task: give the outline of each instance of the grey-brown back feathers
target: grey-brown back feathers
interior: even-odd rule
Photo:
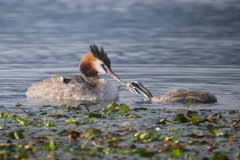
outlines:
[[[145,98],[146,101],[158,102],[171,103],[186,103],[192,100],[192,103],[213,103],[217,102],[217,98],[211,93],[207,91],[190,90],[184,89],[180,89],[172,91],[170,91],[164,94],[157,96],[155,96],[153,97],[149,90],[146,89],[140,82],[136,81],[133,81],[128,83],[127,82],[126,87],[133,93],[138,94],[142,94]]]

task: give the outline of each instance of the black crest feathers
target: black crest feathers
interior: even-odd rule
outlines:
[[[107,53],[104,51],[103,46],[99,48],[98,49],[97,45],[93,44],[94,45],[90,45],[90,49],[89,49],[93,54],[94,56],[100,60],[104,61],[106,58],[107,57]]]
[[[107,52],[104,51],[103,46],[99,48],[98,49],[97,45],[93,44],[94,45],[90,45],[90,49],[89,50],[93,53],[94,57],[98,58],[100,60],[110,69],[111,69],[111,64],[109,63],[111,63],[109,58],[107,56]]]

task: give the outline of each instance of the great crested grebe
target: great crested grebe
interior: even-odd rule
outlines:
[[[217,98],[211,93],[207,91],[189,90],[183,89],[179,89],[172,91],[168,91],[167,93],[157,96],[152,96],[152,94],[139,82],[137,81],[127,82],[126,86],[131,92],[136,94],[140,94],[144,95],[145,99],[145,101],[157,102],[172,103],[186,103],[190,101],[190,99],[192,103],[213,103],[217,102]]]
[[[113,86],[108,80],[100,77],[97,73],[105,73],[109,75],[119,82],[122,83],[120,79],[111,69],[111,64],[110,60],[107,56],[107,54],[104,50],[103,47],[99,48],[94,44],[90,46],[90,52],[84,55],[81,60],[79,66],[81,75],[56,75],[45,80],[38,82],[34,84],[28,88],[27,94],[29,98],[57,99],[78,100],[103,101],[114,100],[118,100],[118,89]]]

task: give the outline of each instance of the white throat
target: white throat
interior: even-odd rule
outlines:
[[[95,66],[98,72],[101,73],[105,73],[107,72],[103,69],[102,64],[104,63],[99,60],[98,59],[95,63]]]

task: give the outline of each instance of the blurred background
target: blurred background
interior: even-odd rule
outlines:
[[[202,90],[207,90],[215,94],[218,99],[218,103],[210,105],[202,105],[192,106],[192,108],[210,108],[221,109],[232,108],[240,109],[240,0],[217,0],[213,1],[205,0],[173,0],[169,1],[161,0],[126,0],[118,1],[104,0],[100,1],[94,0],[90,1],[78,0],[20,0],[0,0],[0,105],[12,105],[18,103],[33,105],[33,102],[28,101],[25,94],[29,86],[36,82],[57,74],[80,74],[78,67],[81,57],[88,52],[89,45],[94,43],[105,48],[112,63],[112,70],[125,82],[137,80],[143,83],[155,96],[178,88],[184,88]],[[161,108],[165,107],[172,108],[182,108],[184,104],[145,103],[142,96],[133,94],[123,88],[120,91],[120,103],[126,103],[132,106],[143,107]],[[110,80],[117,88],[119,84],[109,76],[101,75]]]

